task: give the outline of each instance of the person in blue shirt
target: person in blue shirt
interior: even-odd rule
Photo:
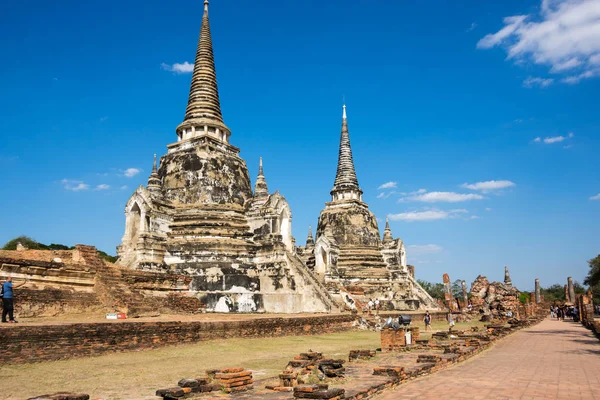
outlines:
[[[3,284],[3,292],[2,303],[3,307],[2,314],[2,323],[7,323],[5,322],[14,323],[18,322],[14,318],[13,311],[14,313],[14,296],[13,289],[23,286],[27,282],[23,282],[17,285],[13,285],[12,281],[12,277],[8,277]],[[8,314],[9,319],[7,322],[6,318]]]

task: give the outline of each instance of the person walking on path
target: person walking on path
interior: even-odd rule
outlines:
[[[453,320],[453,316],[451,310],[447,315],[447,319],[449,326],[449,332],[451,332],[455,324],[455,322]]]
[[[424,319],[425,327],[425,331],[430,331],[432,330],[431,325],[431,316],[427,309]]]
[[[3,310],[2,311],[2,323],[18,323],[14,318],[14,294],[13,289],[20,287],[28,283],[25,281],[17,285],[13,285],[12,281],[12,277],[8,277],[2,285],[3,292],[2,301]],[[8,314],[9,320],[6,319]]]

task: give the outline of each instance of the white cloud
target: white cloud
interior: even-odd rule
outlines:
[[[543,88],[547,87],[551,84],[553,83],[554,79],[552,78],[547,78],[547,79],[536,77],[532,77],[530,76],[523,81],[523,86],[527,88],[532,88],[536,86],[542,87]]]
[[[396,214],[389,214],[388,216],[390,220],[397,221],[415,222],[416,221],[427,221],[440,220],[459,217],[458,216],[463,213],[468,213],[468,211],[463,209],[451,210],[447,211],[443,210],[439,210],[431,209],[433,210],[419,211],[414,211]]]
[[[110,185],[106,184],[100,184],[96,186],[95,190],[106,190],[110,189]]]
[[[475,215],[472,215],[470,218],[471,220],[480,219],[480,217]]]
[[[104,121],[108,120],[109,117],[107,116],[103,117],[101,117],[99,121],[102,122],[106,122]]]
[[[441,246],[434,244],[428,244],[424,245],[409,245],[408,248],[408,252],[409,252],[411,256],[416,256],[420,255],[425,254],[439,253],[443,251],[443,248]]]
[[[453,203],[474,200],[480,200],[484,198],[484,197],[478,194],[464,194],[452,192],[428,192],[421,194],[415,195],[402,199],[404,201],[418,201],[430,203],[443,202]]]
[[[397,187],[397,182],[390,181],[390,182],[385,183],[379,186],[378,188],[379,190],[395,188]]]
[[[141,172],[141,170],[137,168],[128,168],[123,172],[124,176],[128,177],[129,178],[133,177],[137,175]]]
[[[460,187],[468,189],[481,191],[485,192],[493,190],[505,189],[505,188],[517,186],[514,182],[506,180],[498,180],[500,181],[493,180],[489,180],[491,181],[478,182],[470,184],[465,183]]]
[[[474,22],[473,22],[470,27],[466,30],[466,32],[470,32],[474,30],[477,26],[478,25]]]
[[[566,136],[561,136],[563,135],[551,137],[546,137],[543,139],[539,138],[541,137],[536,137],[533,142],[538,142],[536,143],[542,142],[545,144],[550,144],[559,143],[565,141],[565,140],[573,138],[574,136],[573,132],[571,132]]]
[[[491,209],[493,208],[485,208],[485,211],[489,211],[488,212],[493,210]]]
[[[89,184],[85,184],[83,181],[64,179],[60,182],[63,184],[64,189],[77,192],[78,191],[88,190],[90,186]]]
[[[389,192],[380,192],[376,197],[379,199],[386,199],[390,197],[391,195],[396,194],[396,191],[391,191]]]
[[[600,200],[600,193],[598,193],[598,194],[589,198],[591,200]]]
[[[161,64],[161,68],[168,71],[173,72],[176,74],[182,74],[189,73],[193,72],[194,66],[194,64],[186,61],[183,63],[175,63],[171,65],[169,64],[163,63]]]
[[[535,64],[550,66],[550,73],[563,73],[567,71],[573,74],[561,81],[573,84],[585,79],[600,76],[600,7],[600,0],[542,0],[539,15],[518,15],[504,18],[504,27],[495,33],[484,36],[477,44],[478,49],[487,49],[496,46],[502,46],[506,48],[508,54],[507,59],[511,59],[517,62],[529,61]],[[542,84],[548,80],[543,80],[531,84]]]
[[[125,190],[129,187],[125,185],[124,185],[120,187],[121,190]]]
[[[565,140],[566,138],[562,136],[558,136],[554,137],[548,137],[544,138],[543,142],[546,144],[551,144],[561,142]]]

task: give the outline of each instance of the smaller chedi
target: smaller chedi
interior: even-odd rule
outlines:
[[[359,185],[354,165],[350,141],[346,109],[344,104],[336,177],[330,194],[331,200],[320,213],[315,241],[309,231],[306,246],[296,249],[303,260],[325,284],[329,291],[334,294],[341,293],[348,306],[355,307],[356,302],[366,302],[370,299],[378,299],[385,309],[407,310],[428,308],[437,309],[437,304],[431,297],[416,281],[409,270],[406,261],[406,251],[403,241],[399,238],[394,238],[387,220],[382,240],[376,218],[362,198],[363,192]]]

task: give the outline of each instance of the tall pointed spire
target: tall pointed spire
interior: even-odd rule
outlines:
[[[154,154],[154,159],[153,164],[152,171],[148,179],[147,189],[151,192],[159,192],[161,188],[161,181],[159,176],[157,172],[157,163],[156,154]]]
[[[347,121],[346,106],[343,105],[342,125],[339,150],[337,170],[334,186],[331,192],[333,200],[351,198],[361,200],[362,195],[362,191],[359,186],[354,166],[351,148]]]
[[[259,163],[259,170],[255,186],[255,190],[254,197],[255,199],[268,197],[269,194],[266,180],[264,176],[262,158],[261,156]]]
[[[177,127],[177,131],[183,138],[187,138],[186,134],[193,133],[190,137],[209,132],[216,132],[215,128],[219,130],[219,134],[224,133],[228,136],[230,131],[224,124],[221,111],[212,43],[208,12],[208,0],[205,0],[201,28],[197,48],[188,102],[183,123]]]
[[[307,234],[306,244],[306,248],[311,249],[309,248],[314,248],[315,243],[314,240],[312,232],[312,226],[309,226],[308,235]]]
[[[389,223],[388,217],[386,217],[386,223],[385,227],[384,232],[382,243],[383,244],[385,245],[393,242],[393,237]]]

